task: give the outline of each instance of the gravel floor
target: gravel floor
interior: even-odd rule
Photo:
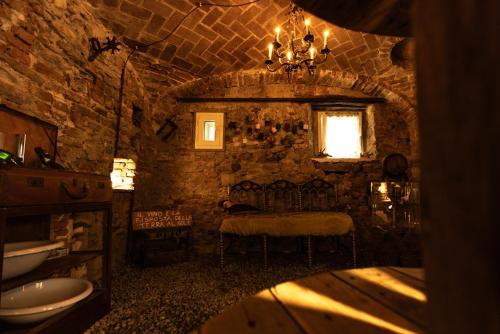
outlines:
[[[225,309],[248,296],[277,283],[328,270],[341,268],[332,264],[341,262],[323,261],[308,269],[303,259],[286,258],[275,258],[267,271],[263,269],[260,259],[249,257],[241,257],[229,258],[223,275],[219,268],[217,259],[198,258],[187,262],[152,268],[126,267],[121,271],[114,274],[112,290],[112,311],[88,330],[87,333],[187,333],[198,327],[211,317],[221,313]]]

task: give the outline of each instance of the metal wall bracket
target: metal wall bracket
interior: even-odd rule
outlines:
[[[116,37],[111,38],[107,37],[105,42],[103,42],[102,47],[100,42],[97,38],[93,37],[89,39],[89,43],[90,53],[88,59],[89,63],[95,60],[99,55],[107,51],[111,51],[113,55],[115,51],[119,51],[121,50],[117,47],[123,44],[122,43],[116,41]]]

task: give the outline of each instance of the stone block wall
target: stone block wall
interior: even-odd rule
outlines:
[[[215,253],[217,249],[218,228],[223,214],[217,203],[226,197],[228,186],[243,180],[251,180],[262,183],[285,179],[295,182],[302,182],[318,177],[341,185],[341,201],[353,207],[351,212],[358,227],[363,231],[363,226],[370,223],[370,216],[368,199],[370,181],[380,180],[382,173],[382,159],[390,153],[399,152],[408,157],[412,157],[412,125],[407,116],[415,111],[386,89],[370,84],[361,85],[358,78],[347,78],[335,73],[325,73],[311,81],[298,80],[284,84],[282,78],[260,72],[244,72],[195,82],[164,95],[162,110],[168,110],[179,128],[174,135],[158,148],[155,188],[150,189],[155,193],[149,205],[162,205],[181,208],[192,212],[195,225],[194,230],[195,249],[202,253]],[[312,129],[298,131],[292,144],[280,141],[288,134],[283,128],[277,132],[275,143],[256,140],[244,132],[258,122],[265,128],[265,121],[296,124],[302,121],[311,125],[311,104],[303,103],[176,103],[174,98],[182,96],[223,97],[290,97],[323,96],[327,95],[370,96],[381,96],[387,99],[386,103],[374,106],[376,148],[377,154],[374,158],[352,162],[318,162],[313,160]],[[193,141],[194,112],[226,112],[226,129],[225,150],[213,152],[195,151]]]
[[[362,225],[368,221],[367,193],[369,181],[378,179],[381,174],[381,158],[397,150],[410,158],[415,176],[418,169],[418,138],[412,94],[401,93],[398,70],[390,65],[377,76],[381,78],[378,83],[365,75],[344,71],[321,71],[313,77],[298,75],[289,83],[282,75],[253,70],[217,75],[189,82],[163,92],[161,86],[152,104],[140,74],[129,63],[125,83],[119,156],[137,161],[136,194],[136,208],[173,206],[192,211],[195,220],[194,239],[196,249],[201,252],[215,252],[217,228],[222,216],[221,209],[215,204],[225,196],[227,185],[247,178],[262,182],[283,178],[298,182],[317,177],[341,183],[344,190],[344,200],[353,203],[354,219]],[[58,161],[70,170],[108,174],[111,170],[113,156],[120,74],[128,52],[126,47],[116,54],[105,53],[92,62],[88,62],[90,36],[102,40],[114,34],[103,25],[95,8],[86,1],[68,0],[10,0],[0,2],[0,103],[59,126]],[[314,162],[310,131],[297,134],[292,145],[270,144],[252,140],[244,144],[241,136],[233,133],[227,140],[226,150],[222,152],[199,152],[193,150],[192,111],[226,111],[229,122],[244,123],[247,117],[263,121],[268,118],[276,122],[310,122],[310,106],[306,104],[177,104],[175,98],[181,96],[228,97],[281,97],[336,95],[381,96],[387,99],[386,105],[377,107],[375,134],[378,154],[374,160],[346,163],[329,164]],[[114,253],[123,254],[123,234],[128,217],[126,196],[115,196],[117,210],[114,228],[116,239],[122,241]],[[162,143],[153,134],[167,117],[172,117],[179,127],[171,138]],[[133,104],[143,111],[142,122],[133,122]],[[411,76],[401,81],[406,85]]]
[[[95,9],[85,1],[71,0],[13,0],[0,2],[0,103],[59,126],[57,161],[70,170],[108,175],[112,167],[114,148],[117,106],[121,70],[129,50],[122,46],[122,50],[114,55],[107,53],[102,54],[93,62],[88,62],[89,48],[88,38],[95,37],[102,41],[113,35],[95,15]],[[155,155],[150,153],[152,146],[148,141],[153,137],[145,135],[151,132],[149,100],[139,75],[129,63],[125,84],[125,96],[121,126],[119,156],[139,161],[137,186],[138,192],[150,176],[149,159]],[[144,115],[141,126],[134,126],[132,120],[132,104],[142,108]],[[117,221],[126,223],[128,219],[117,217]]]

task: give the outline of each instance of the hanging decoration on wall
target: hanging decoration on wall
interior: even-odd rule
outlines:
[[[167,118],[162,126],[157,130],[156,135],[160,137],[163,141],[165,141],[169,138],[170,138],[173,133],[178,127],[170,118]]]
[[[331,157],[331,155],[325,152],[326,149],[325,148],[320,151],[315,153],[314,152],[314,156],[318,158],[324,158]]]
[[[405,181],[409,179],[407,172],[409,165],[407,158],[403,154],[397,153],[392,153],[384,158],[383,163],[383,174],[382,178],[385,180],[401,181]]]
[[[112,55],[113,54],[117,51],[121,51],[120,50],[118,46],[122,45],[122,43],[116,41],[116,37],[115,36],[112,38],[106,37],[106,41],[101,45],[100,41],[97,38],[93,37],[89,39],[89,43],[90,53],[88,59],[89,63],[95,60],[99,55],[107,51],[111,51]]]
[[[227,141],[231,142],[240,142],[244,144],[259,142],[268,147],[273,147],[277,145],[282,145],[286,147],[292,147],[297,137],[301,137],[308,131],[309,127],[307,123],[303,121],[296,121],[292,123],[286,122],[284,127],[281,122],[277,122],[268,117],[267,117],[262,121],[250,119],[247,115],[242,125],[235,121],[228,122],[225,136]]]
[[[304,19],[303,10],[292,2],[289,7],[288,18],[285,27],[287,30],[288,40],[280,39],[280,35],[282,31],[280,26],[275,28],[275,40],[268,45],[268,58],[265,62],[268,71],[275,72],[282,68],[290,80],[292,72],[293,73],[304,68],[307,69],[309,75],[313,75],[318,64],[324,63],[327,59],[331,51],[327,46],[329,31],[325,30],[323,34],[323,43],[320,52],[314,45],[315,38],[311,30],[311,19]],[[303,37],[299,36],[303,33]]]

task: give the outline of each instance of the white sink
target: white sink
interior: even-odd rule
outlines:
[[[30,323],[44,320],[49,317],[61,312],[87,297],[92,293],[93,289],[92,283],[84,279],[64,278],[53,278],[30,283],[5,292],[1,294],[0,320],[11,323],[16,324]]]
[[[51,250],[65,246],[64,245],[64,241],[59,241],[55,242],[46,240],[47,241],[33,241],[13,243],[6,243],[4,249],[2,279],[9,279],[26,273],[36,268],[46,260]]]

